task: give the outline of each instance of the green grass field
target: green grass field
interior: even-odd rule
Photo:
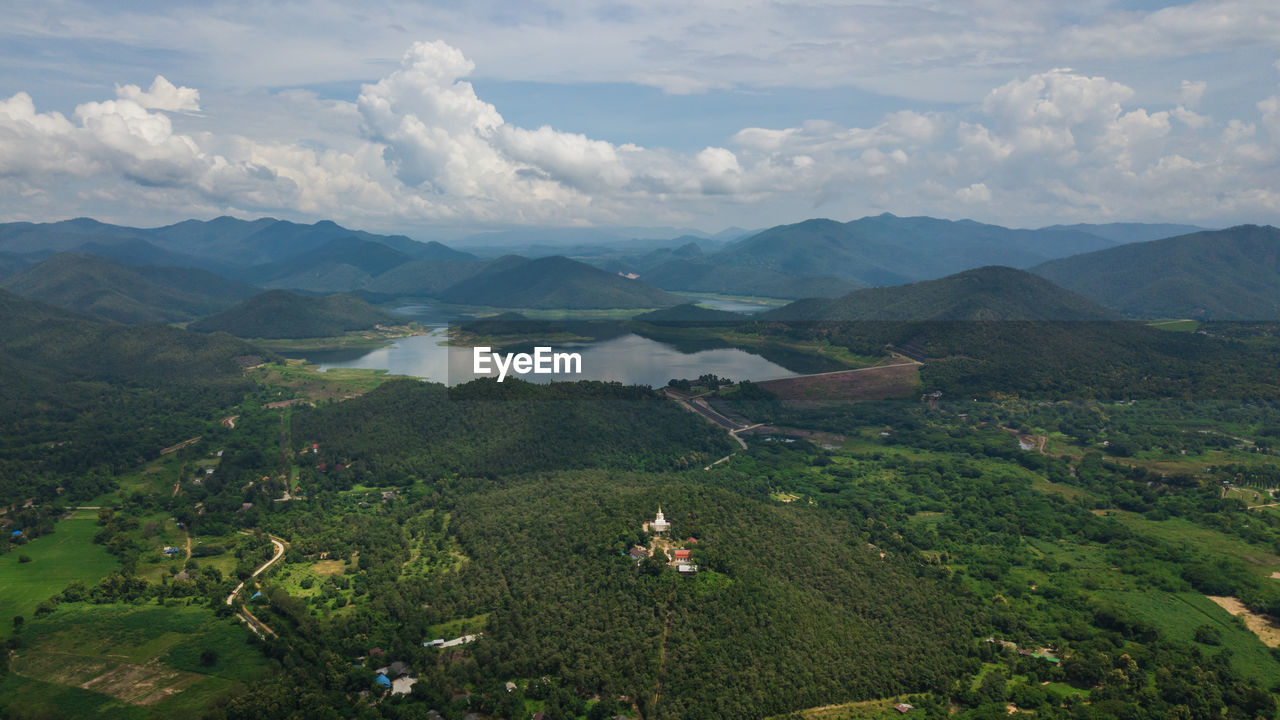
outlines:
[[[0,677],[0,717],[8,704],[40,717],[65,718],[97,717],[110,718],[194,717],[215,698],[249,682],[266,670],[268,663],[248,642],[246,632],[231,618],[218,619],[207,608],[109,605],[99,606],[79,603],[60,606],[52,615],[29,622],[22,632],[26,646],[11,659],[12,673]],[[200,658],[207,649],[217,654],[214,663],[205,666]],[[103,692],[88,691],[72,685],[87,684]],[[155,693],[155,688],[167,688],[168,695]]]
[[[1232,664],[1242,675],[1258,679],[1265,688],[1280,682],[1280,664],[1265,645],[1251,632],[1243,627],[1228,613],[1209,599],[1194,592],[1178,593],[1165,593],[1152,590],[1135,591],[1106,591],[1098,593],[1098,597],[1112,601],[1116,606],[1125,608],[1158,628],[1162,636],[1181,642],[1192,643],[1195,629],[1201,626],[1210,626],[1218,630],[1223,640],[1221,648],[1198,645],[1205,652],[1213,654],[1227,647],[1232,653]]]
[[[438,638],[448,640],[467,634],[473,634],[483,630],[490,614],[485,613],[480,615],[464,618],[459,618],[431,626],[427,633],[432,636],[426,640]]]
[[[71,518],[57,523],[53,534],[39,537],[0,557],[0,636],[6,637],[12,632],[12,617],[21,615],[30,622],[38,603],[59,593],[72,581],[79,580],[90,586],[118,567],[118,562],[103,546],[92,543],[98,528],[96,511],[76,511]],[[25,555],[33,560],[28,563],[20,563],[20,557]]]
[[[1176,518],[1162,521],[1153,521],[1132,513],[1117,511],[1115,517],[1134,530],[1176,545],[1188,544],[1200,550],[1207,550],[1240,560],[1261,576],[1270,577],[1271,573],[1280,570],[1280,557],[1267,548],[1252,545],[1241,539]]]

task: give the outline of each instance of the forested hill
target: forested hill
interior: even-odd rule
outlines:
[[[450,389],[414,380],[389,381],[361,398],[319,409],[303,409],[295,415],[293,436],[300,444],[320,443],[332,460],[352,465],[355,480],[367,476],[382,484],[399,484],[457,475],[499,478],[508,474],[540,470],[601,467],[641,470],[701,467],[729,452],[734,445],[723,431],[645,388],[595,382],[539,384],[483,379]]]
[[[680,304],[681,298],[636,280],[629,279],[559,255],[521,262],[514,262],[521,258],[499,259],[490,269],[464,280],[440,293],[440,298],[448,302],[469,305],[516,308],[600,309],[665,307]]]
[[[220,313],[191,323],[188,328],[200,332],[224,331],[238,337],[255,338],[297,338],[332,337],[349,331],[367,329],[379,324],[393,324],[399,322],[396,318],[353,295],[341,294],[318,298],[304,296],[282,290],[272,290],[254,296]]]
[[[48,259],[4,281],[0,286],[22,296],[60,307],[123,323],[153,322],[158,323],[186,320],[219,311],[255,293],[258,289],[248,284],[227,279],[209,272],[193,268],[131,267],[98,256],[64,253]]]
[[[939,279],[901,286],[874,288],[855,291],[837,299],[812,299],[802,300],[762,315],[760,319],[768,321],[987,321],[1026,320],[1045,321],[1118,319],[1117,315],[1087,299],[1079,296],[1029,272],[994,266],[967,271]]]
[[[1113,248],[1048,262],[1033,268],[1035,273],[1133,318],[1193,318],[1223,320],[1280,320],[1280,230],[1270,226],[1245,225],[1217,231],[1207,231]]]
[[[94,471],[109,469],[119,470],[170,445],[200,433],[217,411],[238,401],[251,386],[242,375],[242,365],[260,360],[254,347],[226,335],[208,336],[159,325],[124,326],[78,315],[0,291],[0,394],[0,500],[48,494],[61,485],[72,498],[89,497],[103,490],[108,480]]]

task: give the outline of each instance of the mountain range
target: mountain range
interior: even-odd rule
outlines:
[[[221,310],[259,291],[254,286],[199,269],[151,266],[131,267],[99,256],[63,252],[0,282],[0,287],[25,297],[63,308],[123,323],[164,323],[188,320]]]
[[[1206,231],[1130,244],[1044,263],[1031,271],[1132,318],[1191,318],[1213,320],[1280,320],[1280,230],[1269,226],[1245,225],[1218,231]]]
[[[0,279],[11,290],[62,307],[124,322],[179,322],[217,312],[263,288],[313,294],[354,293],[372,302],[424,297],[462,305],[506,308],[627,309],[671,307],[685,301],[670,293],[705,293],[790,299],[825,298],[843,303],[821,306],[860,317],[865,303],[893,316],[898,311],[892,293],[874,293],[845,300],[852,291],[935,280],[991,265],[1027,270],[1129,318],[1271,319],[1280,316],[1280,281],[1274,228],[1249,226],[1211,232],[1185,225],[1119,223],[1014,229],[974,222],[883,215],[846,222],[818,219],[774,227],[742,237],[689,235],[609,242],[600,231],[567,232],[557,244],[555,231],[510,231],[488,239],[510,244],[529,239],[525,255],[480,256],[435,242],[419,242],[402,235],[377,235],[324,221],[307,225],[269,218],[249,221],[226,217],[146,229],[117,226],[83,218],[58,223],[0,223]]]

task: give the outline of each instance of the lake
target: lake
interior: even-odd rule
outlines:
[[[601,380],[660,387],[673,378],[693,378],[709,373],[735,380],[763,380],[794,376],[797,371],[750,351],[728,347],[697,349],[681,349],[669,344],[630,333],[600,341],[553,344],[555,352],[577,352],[582,358],[582,373],[570,375],[524,375],[523,379],[538,382],[557,380]],[[443,329],[435,329],[430,334],[399,339],[388,346],[371,350],[351,350],[308,353],[306,359],[317,364],[322,371],[334,368],[384,369],[393,374],[414,376],[451,385],[474,380],[472,348],[442,345],[447,338]],[[528,351],[528,348],[511,348],[510,351]]]
[[[578,353],[582,359],[582,374],[523,375],[523,379],[540,383],[555,380],[598,380],[661,387],[674,378],[693,379],[708,373],[738,381],[776,379],[795,375],[838,369],[842,367],[822,358],[784,350],[759,351],[727,346],[716,342],[666,342],[638,335],[615,324],[603,323],[588,331],[592,341],[549,343],[556,352]],[[431,327],[429,334],[399,339],[387,346],[371,350],[314,351],[303,355],[309,362],[316,363],[321,371],[336,368],[381,369],[392,374],[414,376],[454,386],[475,379],[472,348],[445,346],[447,324],[464,319],[445,308],[424,303],[398,307],[393,311]],[[532,352],[532,346],[504,348],[502,352]]]

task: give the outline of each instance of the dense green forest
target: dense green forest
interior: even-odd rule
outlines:
[[[683,411],[646,388],[599,382],[535,384],[484,379],[454,388],[411,380],[389,381],[362,398],[325,409],[299,411],[295,416],[293,435],[300,443],[319,443],[329,461],[348,465],[348,481],[400,485],[459,474],[497,478],[513,473],[541,470],[598,467],[645,470],[699,467],[729,452],[732,442],[692,414]]]
[[[6,410],[0,418],[0,499],[10,501],[35,495],[49,500],[59,486],[73,498],[88,499],[112,486],[111,476],[159,453],[161,449],[200,434],[218,412],[238,404],[251,385],[242,375],[242,366],[262,361],[261,352],[227,335],[204,336],[158,325],[122,326],[65,312],[0,291],[0,332],[6,339],[0,354],[0,398]]]

